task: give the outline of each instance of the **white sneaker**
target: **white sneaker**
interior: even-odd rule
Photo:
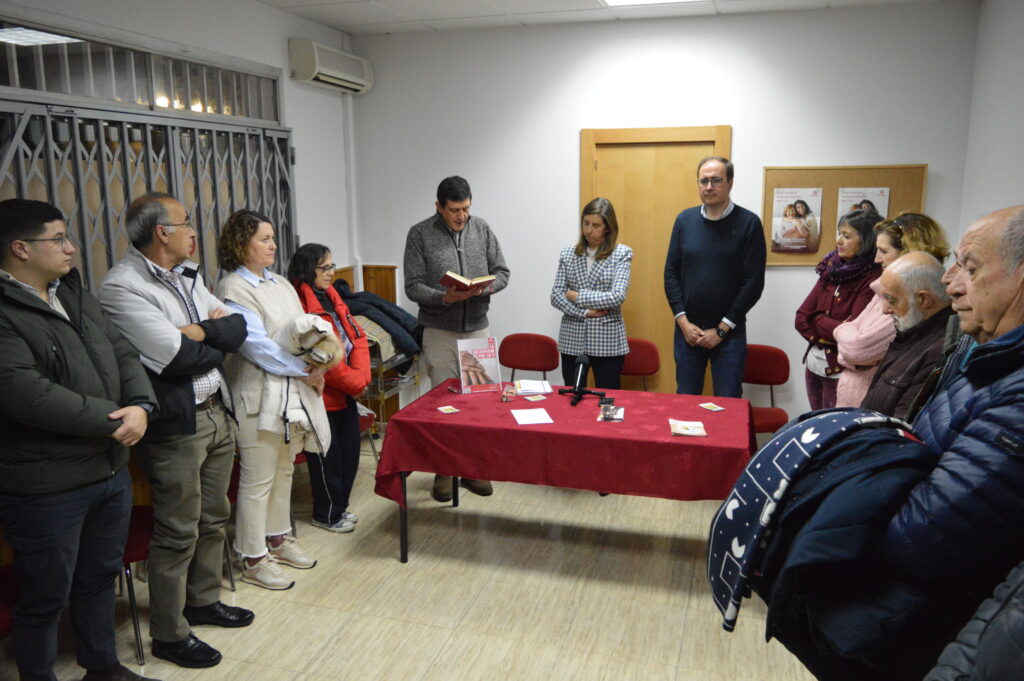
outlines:
[[[342,518],[354,524],[358,522],[359,519],[357,515],[353,513],[346,510],[342,513]]]
[[[269,553],[277,562],[298,569],[309,569],[316,566],[317,560],[311,556],[300,547],[296,539],[290,535],[284,535],[282,543],[277,548],[268,545]]]
[[[343,515],[340,520],[333,524],[325,523],[312,518],[310,522],[312,525],[332,532],[343,533],[353,532],[355,528],[355,524]]]
[[[251,584],[271,590],[286,590],[294,586],[295,582],[286,577],[275,559],[268,553],[261,558],[255,565],[250,566],[243,557],[242,562],[242,581]]]

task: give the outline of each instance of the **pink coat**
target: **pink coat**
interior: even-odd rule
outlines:
[[[838,377],[836,407],[859,407],[866,394],[879,363],[885,355],[896,334],[895,326],[891,316],[882,313],[882,299],[879,294],[880,283],[877,279],[869,284],[875,295],[861,313],[852,320],[838,325],[834,331],[838,352],[838,362],[846,368]]]

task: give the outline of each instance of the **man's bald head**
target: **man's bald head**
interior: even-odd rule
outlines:
[[[883,312],[893,316],[898,330],[905,331],[913,328],[949,305],[950,299],[944,289],[942,281],[944,269],[941,263],[931,254],[921,251],[915,251],[902,255],[885,269],[880,279],[880,293],[883,299]]]

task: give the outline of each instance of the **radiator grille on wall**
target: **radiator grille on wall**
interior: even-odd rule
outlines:
[[[50,201],[67,216],[69,231],[79,249],[78,264],[87,285],[95,291],[105,273],[127,251],[128,243],[124,227],[124,211],[131,200],[149,191],[166,192],[180,199],[193,218],[197,229],[198,249],[194,256],[209,283],[217,281],[216,242],[225,218],[238,208],[251,208],[267,214],[274,223],[279,248],[277,270],[281,272],[296,247],[294,217],[290,130],[239,126],[152,115],[41,105],[0,99],[0,200],[16,197]]]

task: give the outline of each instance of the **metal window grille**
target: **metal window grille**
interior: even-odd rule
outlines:
[[[202,117],[245,119],[258,125],[280,122],[278,84],[275,78],[133,49],[51,31],[34,29],[0,19],[0,89],[45,93],[67,104],[69,98],[105,101],[119,106],[167,113],[178,111]]]
[[[194,257],[210,285],[220,276],[215,246],[225,219],[234,211],[245,207],[265,213],[273,221],[279,245],[277,268],[280,272],[296,248],[290,130],[214,123],[163,115],[62,107],[0,99],[0,200],[17,197],[47,201],[58,207],[67,217],[69,231],[78,249],[78,265],[87,286],[95,291],[107,270],[125,254],[129,244],[124,227],[124,210],[133,199],[149,191],[167,192],[179,199],[193,218],[197,229],[198,248]]]

